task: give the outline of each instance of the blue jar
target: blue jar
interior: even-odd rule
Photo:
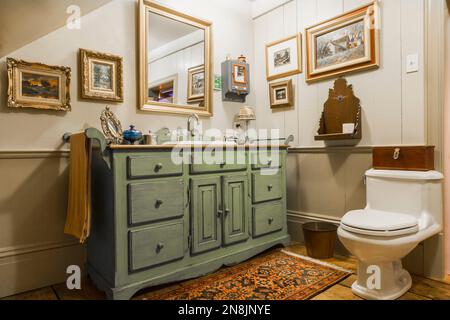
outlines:
[[[138,141],[142,139],[142,132],[135,130],[135,126],[134,125],[130,125],[130,128],[127,130],[123,132],[124,141],[125,140],[129,142],[129,143],[133,144],[137,141]]]

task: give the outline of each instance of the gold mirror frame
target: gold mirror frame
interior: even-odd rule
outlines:
[[[149,0],[139,0],[139,61],[140,65],[139,70],[139,109],[143,111],[162,113],[179,114],[184,114],[186,115],[194,113],[203,117],[210,117],[213,115],[212,96],[213,81],[212,42],[212,23],[179,12],[161,5]],[[191,25],[204,30],[205,36],[205,92],[204,105],[196,107],[169,103],[156,102],[148,100],[148,49],[147,30],[149,15],[150,12],[155,13],[174,20]]]

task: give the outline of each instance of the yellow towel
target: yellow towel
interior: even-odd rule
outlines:
[[[90,184],[91,180],[90,166],[91,158],[91,144],[89,138],[88,140],[83,132],[79,134],[75,134],[70,137],[70,143],[71,147],[70,158],[69,184],[68,197],[68,204],[66,222],[64,232],[74,236],[79,239],[80,243],[84,243],[89,236],[91,221],[91,188]]]

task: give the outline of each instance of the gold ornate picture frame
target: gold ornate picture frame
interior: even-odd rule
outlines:
[[[294,100],[293,83],[291,79],[290,80],[282,81],[274,83],[269,83],[269,89],[270,103],[271,109],[280,108],[292,107],[294,104]]]
[[[193,103],[205,100],[205,65],[200,65],[188,69],[188,80],[187,99],[188,103]]]
[[[123,141],[123,131],[121,123],[114,113],[110,109],[108,105],[102,112],[100,118],[102,129],[108,143],[109,144],[115,144],[120,145]]]
[[[123,85],[123,58],[115,55],[82,49],[80,49],[80,57],[81,97],[84,99],[90,99],[117,102],[124,102]]]
[[[311,82],[338,76],[347,73],[377,68],[379,67],[380,59],[380,44],[379,33],[380,25],[377,2],[372,3],[310,27],[305,30],[307,53],[307,68],[306,81]]]
[[[286,77],[301,73],[302,71],[302,44],[301,35],[299,32],[298,34],[273,42],[266,45],[266,51],[265,55],[266,59],[266,76],[268,81]]]
[[[7,94],[7,105],[11,108],[31,108],[48,110],[67,111],[71,110],[70,86],[71,76],[71,68],[62,66],[52,66],[41,63],[29,62],[12,58],[7,58],[8,89]]]

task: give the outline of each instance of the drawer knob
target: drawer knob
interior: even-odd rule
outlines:
[[[155,172],[156,172],[160,171],[163,167],[164,166],[160,163],[158,163],[155,167]]]
[[[267,163],[268,166],[271,166],[272,162],[272,161],[270,158]]]
[[[157,208],[161,207],[161,206],[164,202],[161,200],[157,200],[155,204],[156,209]]]
[[[158,253],[164,248],[164,244],[162,243],[158,243],[156,249],[157,253]]]
[[[271,225],[273,223],[274,219],[273,218],[269,218],[268,221],[269,225]]]
[[[400,150],[401,150],[400,148],[396,148],[394,151],[393,158],[394,160],[398,160],[400,156]]]
[[[227,164],[225,162],[221,162],[220,165],[220,167],[223,167]]]
[[[268,186],[268,191],[272,191],[273,187],[273,185],[271,184],[269,185]]]

